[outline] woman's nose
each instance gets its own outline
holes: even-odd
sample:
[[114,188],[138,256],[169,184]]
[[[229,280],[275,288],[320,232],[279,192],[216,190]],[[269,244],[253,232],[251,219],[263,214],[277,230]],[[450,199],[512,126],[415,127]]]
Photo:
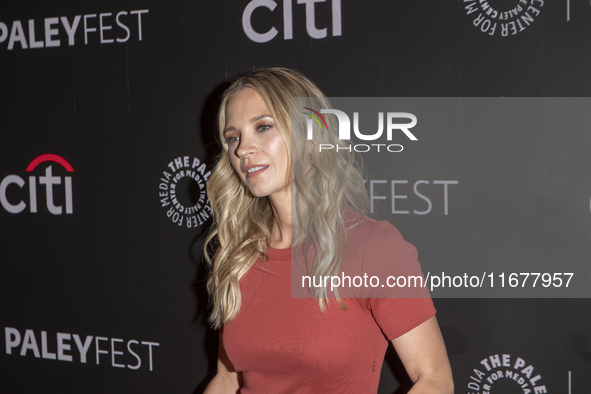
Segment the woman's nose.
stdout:
[[243,134],[240,139],[239,144],[236,150],[236,154],[241,158],[246,158],[254,153],[255,149],[255,145],[253,143],[252,138],[251,138],[243,133]]

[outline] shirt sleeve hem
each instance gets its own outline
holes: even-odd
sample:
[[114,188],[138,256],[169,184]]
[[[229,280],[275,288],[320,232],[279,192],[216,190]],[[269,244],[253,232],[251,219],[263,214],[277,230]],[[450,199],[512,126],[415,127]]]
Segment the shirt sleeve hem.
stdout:
[[436,310],[432,303],[430,305],[421,310],[418,314],[407,320],[402,324],[389,330],[383,331],[389,341],[391,341],[405,334],[418,326],[436,314]]

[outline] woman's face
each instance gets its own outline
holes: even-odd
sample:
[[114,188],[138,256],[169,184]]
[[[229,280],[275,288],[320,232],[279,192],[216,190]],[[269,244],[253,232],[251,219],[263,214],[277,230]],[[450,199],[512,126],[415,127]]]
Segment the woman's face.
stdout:
[[226,121],[224,132],[224,137],[228,147],[230,160],[235,170],[254,196],[261,197],[266,196],[273,197],[289,192],[287,149],[286,145],[277,126],[261,96],[255,90],[246,88],[238,93],[228,102],[225,115]]

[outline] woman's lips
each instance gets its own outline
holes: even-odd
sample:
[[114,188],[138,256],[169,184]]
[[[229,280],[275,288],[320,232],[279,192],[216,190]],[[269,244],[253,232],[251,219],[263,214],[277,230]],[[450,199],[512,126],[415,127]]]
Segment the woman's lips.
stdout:
[[249,178],[255,177],[264,171],[269,167],[267,166],[254,166],[247,170],[246,173],[246,177]]

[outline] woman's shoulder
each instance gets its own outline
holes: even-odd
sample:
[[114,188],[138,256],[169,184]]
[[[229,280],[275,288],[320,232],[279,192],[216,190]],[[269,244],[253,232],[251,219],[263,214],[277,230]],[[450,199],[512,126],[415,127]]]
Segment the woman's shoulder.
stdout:
[[347,211],[345,214],[345,222],[348,229],[347,241],[350,243],[365,245],[369,242],[375,243],[404,241],[404,239],[396,227],[389,222],[384,220],[379,221],[369,217],[353,211]]
[[418,277],[422,276],[417,250],[414,246],[405,240],[395,226],[387,221],[380,221],[358,214],[353,214],[350,220],[355,220],[356,225],[351,227],[347,237],[348,249],[347,257],[343,260],[342,271],[349,276],[358,275],[377,278],[379,284],[350,289],[346,294],[353,294],[357,297],[364,298],[381,298],[428,297],[428,293],[424,295],[422,289],[404,289],[396,287],[379,286],[387,283],[387,279],[393,275],[397,276]]
[[346,216],[346,221],[349,228],[347,236],[348,251],[349,256],[354,258],[361,266],[366,268],[370,267],[374,270],[381,267],[385,269],[394,265],[399,267],[404,266],[413,266],[418,265],[418,253],[416,248],[410,243],[405,240],[399,230],[392,224],[386,220],[379,221],[356,212],[348,212]]

